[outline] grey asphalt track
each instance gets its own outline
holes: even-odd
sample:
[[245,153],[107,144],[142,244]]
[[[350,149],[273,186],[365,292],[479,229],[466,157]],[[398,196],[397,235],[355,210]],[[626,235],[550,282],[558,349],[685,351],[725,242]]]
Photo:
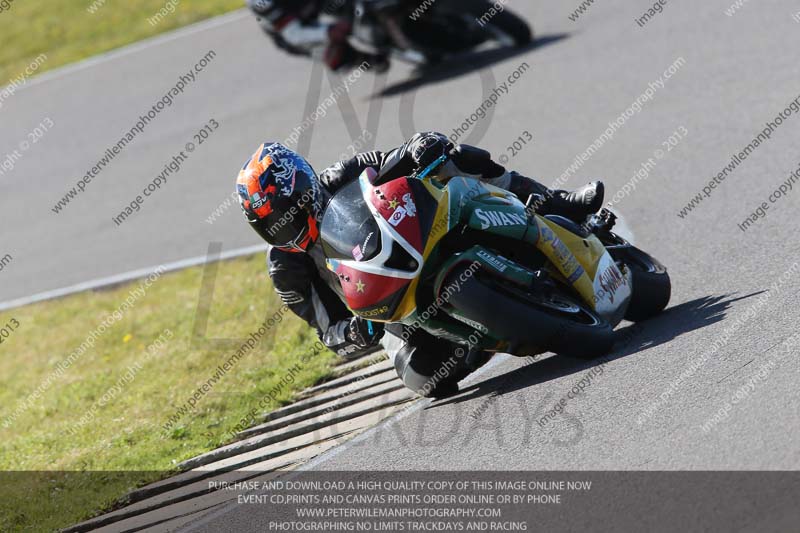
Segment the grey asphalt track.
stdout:
[[[546,44],[495,60],[479,72],[441,71],[427,84],[403,84],[412,73],[401,65],[388,73],[388,97],[372,98],[375,78],[369,73],[354,83],[349,96],[363,128],[370,105],[381,114],[373,133],[377,148],[397,145],[412,131],[402,106],[413,102],[414,129],[437,129],[449,134],[481,104],[481,78],[492,88],[525,62],[531,66],[498,102],[481,144],[499,155],[527,129],[536,139],[508,164],[549,184],[680,57],[683,65],[564,185],[568,188],[602,176],[611,199],[658,149],[666,150],[650,173],[614,206],[624,212],[638,244],[668,265],[673,281],[672,307],[663,316],[636,326],[623,325],[619,347],[602,366],[553,357],[529,365],[506,356],[472,379],[458,397],[422,406],[317,459],[312,468],[332,470],[419,469],[588,470],[737,469],[797,469],[800,464],[800,406],[797,332],[800,247],[796,235],[800,197],[794,189],[771,206],[764,217],[743,233],[737,226],[800,166],[800,116],[793,114],[695,209],[681,219],[679,211],[800,93],[800,25],[790,16],[800,8],[795,1],[748,2],[733,17],[725,14],[733,0],[672,1],[643,28],[633,21],[647,9],[649,2],[597,1],[574,23],[568,18],[578,2],[558,4],[510,2],[509,6],[528,17]],[[222,241],[226,249],[257,244],[234,205],[213,226],[205,220],[228,196],[240,165],[262,139],[285,139],[316,105],[304,110],[313,70],[309,61],[278,54],[247,16],[237,14],[218,24],[30,85],[7,101],[0,113],[0,158],[11,150],[47,116],[56,124],[0,181],[4,237],[0,253],[15,257],[0,273],[0,301],[100,277],[205,253],[210,241]],[[194,83],[59,215],[49,209],[160,96],[210,49],[218,55]],[[211,117],[222,125],[169,183],[119,228],[111,221]],[[309,155],[319,170],[353,142],[337,105],[315,124]],[[194,523],[198,529],[212,531],[259,527],[258,516],[231,505]],[[537,421],[581,380],[590,380],[582,393],[566,400],[566,411],[540,427]],[[661,144],[682,127],[689,133],[669,151]],[[322,100],[333,90],[326,80],[320,92]]]

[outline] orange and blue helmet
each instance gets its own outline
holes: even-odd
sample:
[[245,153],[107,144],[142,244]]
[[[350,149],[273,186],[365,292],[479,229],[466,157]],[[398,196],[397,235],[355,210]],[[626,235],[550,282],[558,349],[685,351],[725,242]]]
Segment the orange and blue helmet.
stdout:
[[317,176],[310,164],[301,156],[279,143],[263,143],[255,152],[251,158],[246,161],[237,178],[237,190],[241,206],[250,225],[266,242],[282,250],[292,252],[307,252],[319,236],[318,226],[322,210],[322,196]]

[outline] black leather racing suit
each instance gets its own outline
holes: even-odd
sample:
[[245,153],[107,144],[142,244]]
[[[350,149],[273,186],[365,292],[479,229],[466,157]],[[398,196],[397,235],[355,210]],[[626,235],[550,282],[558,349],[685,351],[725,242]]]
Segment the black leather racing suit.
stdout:
[[[269,274],[281,299],[296,314],[317,330],[319,337],[328,348],[345,357],[354,357],[372,350],[379,341],[383,344],[400,377],[409,388],[425,396],[433,394],[469,373],[464,348],[435,337],[420,329],[410,331],[401,324],[390,324],[384,330],[377,323],[374,337],[354,341],[349,333],[355,318],[343,302],[339,281],[327,268],[321,246],[315,246],[307,253],[291,253],[272,248],[268,253]],[[359,154],[348,160],[339,162],[324,170],[319,176],[322,185],[330,195],[357,178],[368,166],[377,169],[389,179],[409,175],[425,165],[443,150],[437,143],[452,147],[443,135],[434,133],[417,134],[403,145],[389,152],[373,151]],[[524,201],[533,193],[542,195],[547,201],[538,209],[542,213],[552,209],[556,195],[538,182],[507,170],[491,159],[489,153],[475,148],[461,146],[453,157],[452,174],[474,176],[486,182],[512,191]],[[434,152],[432,156],[426,154],[430,150]]]

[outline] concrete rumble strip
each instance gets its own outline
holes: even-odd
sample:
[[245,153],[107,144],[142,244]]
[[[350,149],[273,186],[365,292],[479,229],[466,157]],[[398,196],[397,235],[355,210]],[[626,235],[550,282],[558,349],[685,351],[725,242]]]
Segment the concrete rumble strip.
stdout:
[[261,416],[261,423],[241,432],[237,441],[179,464],[181,473],[133,491],[123,498],[123,507],[68,528],[64,532],[95,531],[137,531],[142,529],[171,530],[198,518],[202,514],[237,497],[237,492],[217,490],[207,482],[210,477],[217,481],[235,482],[254,479],[266,480],[283,475],[323,453],[352,438],[402,409],[405,403],[414,400],[415,395],[402,386],[384,352],[377,352],[334,368],[333,379],[300,392],[297,402]]

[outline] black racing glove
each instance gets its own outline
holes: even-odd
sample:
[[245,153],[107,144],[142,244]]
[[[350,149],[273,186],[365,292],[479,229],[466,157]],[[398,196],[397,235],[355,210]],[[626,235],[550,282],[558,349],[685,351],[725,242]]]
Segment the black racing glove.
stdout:
[[350,320],[347,331],[347,339],[360,348],[367,348],[376,345],[383,332],[383,324],[372,322],[357,316],[353,316]]
[[415,164],[421,169],[425,168],[442,155],[448,155],[455,146],[447,137],[440,133],[434,132],[417,133],[410,139],[407,146],[407,150]]

